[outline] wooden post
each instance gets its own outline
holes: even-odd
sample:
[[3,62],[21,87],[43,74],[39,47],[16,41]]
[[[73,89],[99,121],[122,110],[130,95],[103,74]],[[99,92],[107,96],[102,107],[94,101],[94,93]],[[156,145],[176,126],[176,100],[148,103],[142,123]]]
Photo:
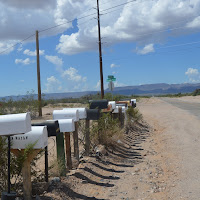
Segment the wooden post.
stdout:
[[85,136],[85,155],[88,156],[89,156],[90,146],[90,120],[86,120],[86,124],[85,129],[86,129]]
[[104,91],[103,76],[103,68],[102,53],[102,49],[101,44],[102,46],[101,41],[101,31],[100,20],[99,5],[99,0],[97,0],[97,11],[98,27],[98,35],[99,43],[98,41],[99,45],[99,57],[100,69],[100,73],[101,89],[101,97],[103,100],[104,96]]
[[39,116],[42,116],[42,110],[41,95],[41,88],[40,73],[40,66],[39,51],[39,40],[38,31],[36,31],[36,45],[37,61],[37,74],[38,90],[38,106]]
[[74,156],[79,162],[79,151],[78,136],[78,122],[75,122],[75,131],[73,132],[74,146]]
[[119,107],[119,117],[120,127],[123,128],[123,120],[122,111],[122,107]]
[[48,147],[45,147],[45,181],[48,182]]
[[57,159],[58,163],[62,166],[60,166],[61,168],[60,175],[62,176],[66,176],[66,172],[65,157],[64,142],[64,137],[62,132],[56,135],[57,153]]
[[71,152],[70,136],[70,135],[71,134],[66,132],[65,135],[65,148],[66,152],[67,164],[68,169],[72,169],[72,165]]
[[[22,169],[23,183],[23,196],[25,200],[32,200],[32,191],[31,174],[31,162],[33,159],[40,151],[38,148],[37,150],[35,150],[30,154],[28,156],[26,160],[24,161]],[[10,150],[17,156],[18,156],[22,154],[24,154],[24,150]]]

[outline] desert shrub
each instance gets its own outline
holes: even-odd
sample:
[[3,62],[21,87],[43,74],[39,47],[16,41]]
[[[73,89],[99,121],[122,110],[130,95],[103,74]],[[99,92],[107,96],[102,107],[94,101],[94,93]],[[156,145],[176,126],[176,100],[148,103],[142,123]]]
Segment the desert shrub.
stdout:
[[38,114],[38,101],[34,99],[34,91],[30,91],[32,92],[27,92],[27,95],[21,99],[17,101],[15,101],[11,98],[10,97],[7,101],[5,98],[1,100],[0,105],[0,113],[1,115],[8,114],[13,114],[26,112],[30,112],[32,119],[36,118]]
[[2,192],[5,187],[6,189],[7,179],[7,154],[6,139],[5,137],[0,137],[0,153],[1,151],[0,156],[0,193]]
[[[18,187],[23,185],[20,184],[22,181],[22,177],[21,173],[24,161],[25,161],[29,154],[31,154],[33,152],[33,148],[35,144],[29,144],[24,151],[21,152],[17,157],[13,154],[11,152],[11,161],[10,170],[12,183],[11,188],[15,190],[13,191],[18,191],[22,188]],[[7,139],[6,137],[2,137],[0,136],[0,183],[0,196],[2,191],[6,191],[7,189],[7,167],[8,169],[7,162]],[[38,179],[36,180],[40,181],[44,180],[44,173],[37,169],[36,164],[39,159],[43,156],[43,151],[41,151],[33,160],[31,164],[31,174],[34,180]]]
[[99,144],[103,144],[103,145],[107,146],[113,142],[114,137],[118,137],[116,136],[121,134],[121,132],[119,127],[119,123],[118,119],[112,119],[112,118],[109,112],[108,114],[103,114],[99,120],[97,121],[99,122],[94,122],[92,123],[91,132],[91,142],[93,146],[94,147]]
[[127,122],[128,124],[134,122],[138,121],[142,119],[142,115],[137,108],[129,107],[126,112],[127,116]]
[[192,94],[193,96],[197,96],[200,95],[200,89],[196,89]]

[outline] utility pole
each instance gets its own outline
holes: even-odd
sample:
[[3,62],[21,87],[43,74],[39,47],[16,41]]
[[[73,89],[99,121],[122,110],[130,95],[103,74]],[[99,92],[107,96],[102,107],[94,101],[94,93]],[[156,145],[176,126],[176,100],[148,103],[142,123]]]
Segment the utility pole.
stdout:
[[103,69],[102,58],[102,54],[101,39],[101,34],[100,25],[100,21],[99,6],[99,0],[97,0],[97,11],[98,27],[98,33],[99,43],[98,41],[99,45],[99,54],[100,68],[100,72],[101,88],[101,97],[103,100],[104,96],[104,91],[103,76]]
[[42,111],[41,96],[41,88],[40,73],[40,66],[39,51],[39,42],[38,35],[38,31],[36,31],[36,46],[37,62],[37,74],[38,90],[38,106],[39,116],[42,116]]

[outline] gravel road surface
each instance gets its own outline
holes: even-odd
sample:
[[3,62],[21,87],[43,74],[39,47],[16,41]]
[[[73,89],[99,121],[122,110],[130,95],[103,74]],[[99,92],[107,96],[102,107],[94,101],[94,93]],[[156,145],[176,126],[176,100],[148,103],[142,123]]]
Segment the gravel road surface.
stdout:
[[169,98],[162,98],[160,99],[168,103],[169,103],[174,106],[182,109],[187,111],[196,116],[200,119],[200,103],[189,101],[182,101],[181,99]]
[[144,117],[153,127],[158,126],[160,130],[162,130],[159,136],[161,144],[165,147],[161,153],[165,161],[165,165],[168,166],[173,172],[175,174],[168,177],[168,181],[172,183],[173,187],[168,188],[168,195],[170,196],[165,199],[181,199],[200,200],[200,158],[199,160],[200,152],[200,108],[200,104],[196,102],[191,104],[188,97],[187,101],[181,99],[177,100],[177,99],[164,98],[160,99],[156,98],[152,98],[148,100],[143,100],[139,105],[141,111]]

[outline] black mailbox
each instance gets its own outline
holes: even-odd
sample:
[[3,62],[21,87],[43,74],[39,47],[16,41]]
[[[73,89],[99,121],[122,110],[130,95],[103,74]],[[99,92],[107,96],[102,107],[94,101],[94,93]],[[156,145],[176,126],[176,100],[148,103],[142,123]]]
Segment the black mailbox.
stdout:
[[104,109],[108,108],[108,100],[92,100],[88,102],[90,103],[90,109]]
[[51,121],[46,121],[42,122],[32,123],[32,126],[47,126],[48,136],[48,137],[55,136],[60,133],[60,130],[58,120],[49,120]]
[[87,120],[98,120],[100,117],[100,110],[96,109],[88,109],[86,110],[87,114]]

